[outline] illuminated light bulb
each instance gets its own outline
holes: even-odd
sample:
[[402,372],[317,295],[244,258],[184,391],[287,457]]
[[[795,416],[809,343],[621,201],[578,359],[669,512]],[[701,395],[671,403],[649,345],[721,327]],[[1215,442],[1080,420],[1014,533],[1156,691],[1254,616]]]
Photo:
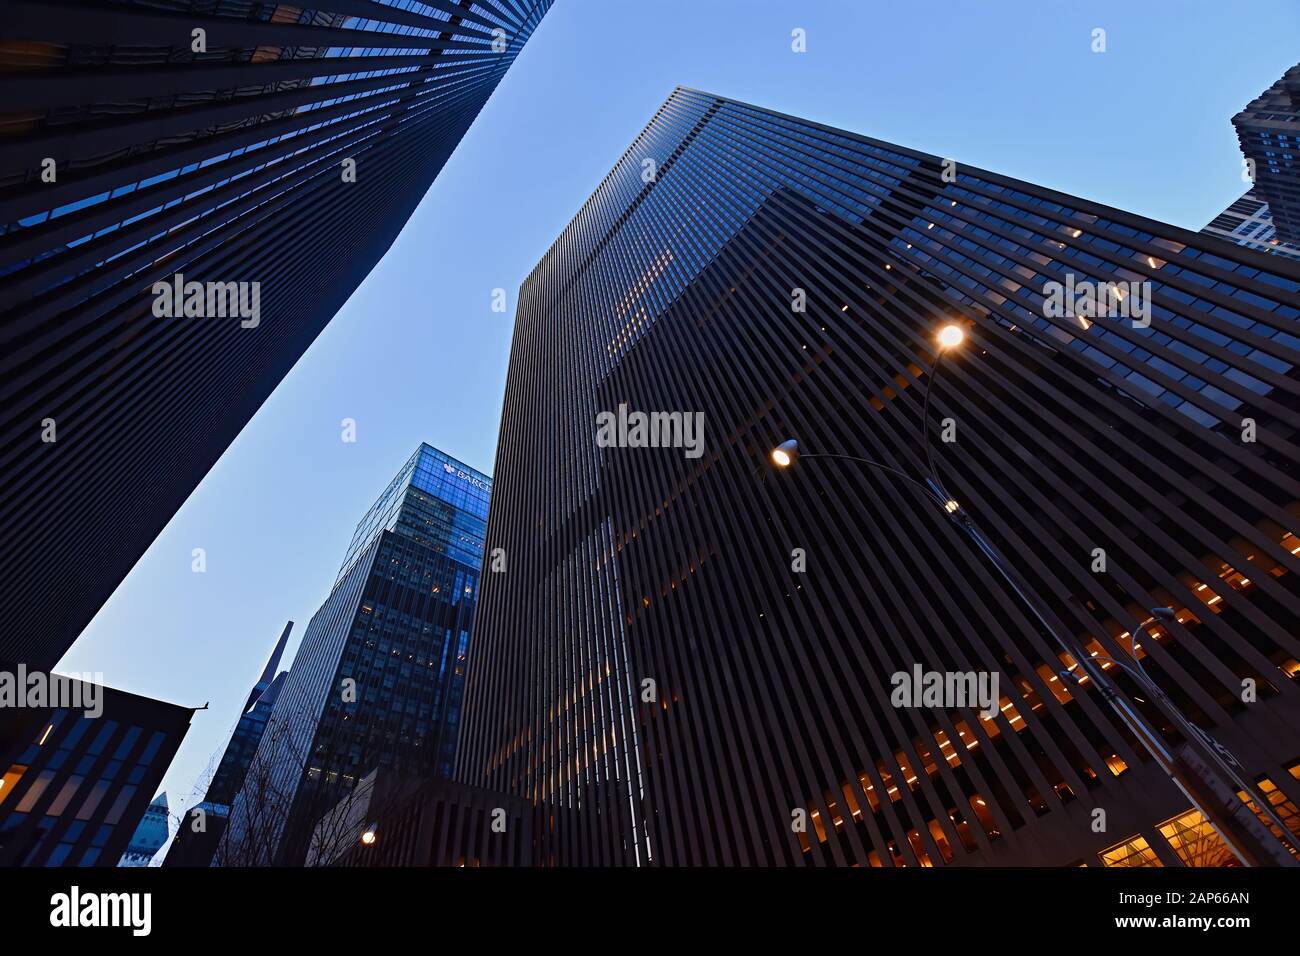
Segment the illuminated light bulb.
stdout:
[[943,327],[939,332],[938,339],[940,346],[946,349],[955,347],[961,344],[964,338],[964,332],[960,326],[954,324],[950,324]]

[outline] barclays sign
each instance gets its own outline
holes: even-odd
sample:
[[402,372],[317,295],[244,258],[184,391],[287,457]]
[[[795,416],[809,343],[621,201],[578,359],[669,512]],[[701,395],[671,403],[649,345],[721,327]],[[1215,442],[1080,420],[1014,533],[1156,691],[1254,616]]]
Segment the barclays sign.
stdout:
[[490,487],[488,483],[478,478],[458,469],[449,462],[444,462],[444,470],[449,475],[454,475],[474,486],[485,491],[490,491]]

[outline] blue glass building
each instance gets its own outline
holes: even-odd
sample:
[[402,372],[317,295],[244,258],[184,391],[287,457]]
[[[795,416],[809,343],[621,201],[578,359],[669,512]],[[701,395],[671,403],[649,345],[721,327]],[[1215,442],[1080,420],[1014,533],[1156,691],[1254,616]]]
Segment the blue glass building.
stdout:
[[302,863],[315,822],[376,767],[410,776],[449,775],[455,751],[471,625],[476,605],[491,479],[424,443],[418,448],[358,524],[332,592],[311,621],[232,808],[229,827],[216,857],[219,864]]

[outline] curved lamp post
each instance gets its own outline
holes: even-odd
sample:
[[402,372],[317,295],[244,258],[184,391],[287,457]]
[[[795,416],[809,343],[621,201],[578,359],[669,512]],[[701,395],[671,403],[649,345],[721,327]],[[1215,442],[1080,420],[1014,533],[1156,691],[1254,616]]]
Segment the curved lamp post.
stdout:
[[[922,442],[930,475],[924,481],[883,463],[853,455],[804,452],[796,438],[783,441],[771,451],[771,460],[778,468],[788,468],[801,459],[825,458],[851,461],[890,475],[919,490],[963,531],[1057,644],[1094,683],[1101,695],[1161,768],[1223,838],[1231,850],[1245,865],[1300,865],[1284,842],[1291,836],[1268,802],[1246,784],[1222,755],[1223,748],[1202,730],[1190,722],[1137,663],[1136,672],[1124,663],[1083,653],[1059,635],[1042,611],[1029,586],[981,532],[973,520],[944,487],[934,463],[928,428],[930,395],[944,352],[959,347],[966,336],[961,326],[949,323],[940,329],[922,403]],[[1124,695],[1108,679],[1098,661],[1111,661],[1135,676],[1183,731],[1189,742],[1182,753],[1173,754],[1164,740]],[[1189,763],[1185,751],[1190,747],[1201,759],[1197,762],[1214,764],[1259,805],[1284,835],[1278,840],[1234,793],[1224,796],[1224,785],[1214,781],[1207,770]]]

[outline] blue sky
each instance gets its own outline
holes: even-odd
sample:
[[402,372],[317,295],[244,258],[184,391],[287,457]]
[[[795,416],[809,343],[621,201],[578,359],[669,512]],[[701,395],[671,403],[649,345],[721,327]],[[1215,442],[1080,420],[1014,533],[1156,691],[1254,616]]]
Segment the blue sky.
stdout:
[[[1300,6],[1293,0],[1154,0],[1082,3],[982,0],[910,4],[880,0],[558,0],[389,252],[206,477],[58,666],[63,671],[98,671],[114,687],[191,706],[204,704],[164,781],[174,810],[225,743],[241,705],[287,619],[297,621],[285,663],[332,583],[356,522],[422,440],[490,474],[493,468],[517,287],[675,85],[692,86],[979,166],[1197,230],[1243,192],[1240,155],[1229,118],[1300,57]],[[491,311],[492,289],[508,290],[509,312]],[[791,30],[806,30],[807,53],[790,52]],[[191,551],[207,550],[207,573],[191,573]],[[357,443],[340,441],[343,418],[357,420]],[[1091,30],[1106,29],[1107,52],[1091,53]]]

